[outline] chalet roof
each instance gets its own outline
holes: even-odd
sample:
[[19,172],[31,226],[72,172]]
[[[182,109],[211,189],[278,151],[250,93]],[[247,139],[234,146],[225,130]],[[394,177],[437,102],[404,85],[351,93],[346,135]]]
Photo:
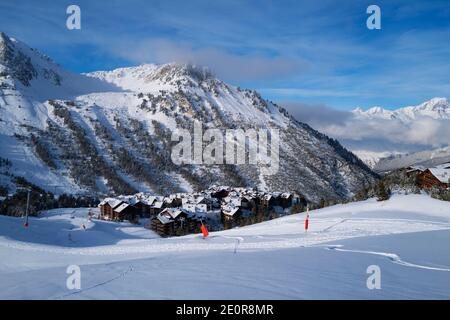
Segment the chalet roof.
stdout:
[[194,203],[194,199],[191,197],[186,197],[182,199],[182,205],[187,204],[192,204]]
[[214,185],[210,187],[209,190],[211,190],[215,192],[224,191],[229,191],[231,188],[227,186],[220,186]]
[[162,224],[166,224],[171,222],[174,221],[169,218],[169,217],[159,214],[157,217],[157,218]]
[[157,208],[159,209],[163,207],[164,203],[163,201],[157,201],[153,203],[152,207]]
[[165,197],[167,198],[164,198],[163,202],[167,204],[171,204],[174,200],[174,198],[169,197]]
[[292,194],[287,192],[284,193],[283,194],[282,192],[281,197],[286,199],[292,196]]
[[414,166],[410,166],[407,171],[407,172],[411,172],[418,171],[422,172],[426,170],[426,167],[418,165]]
[[239,211],[239,207],[227,206],[223,206],[222,209],[223,214],[227,215],[228,216],[233,216]]
[[124,202],[125,203],[123,203],[116,208],[115,207],[114,211],[119,213],[121,212],[130,206],[129,204]]
[[155,202],[156,198],[155,196],[149,196],[147,197],[143,197],[141,200],[141,201],[143,204],[151,206]]
[[223,202],[230,204],[234,206],[241,206],[241,198],[237,196],[229,196],[225,198],[224,197]]
[[113,208],[113,209],[122,204],[124,202],[118,199],[112,198],[107,198],[100,202],[99,206],[105,205],[107,204]]
[[113,209],[114,209],[119,206],[123,203],[123,201],[116,199],[112,199],[114,200],[108,201],[108,202]]
[[192,213],[202,213],[207,212],[207,205],[205,204],[199,204],[185,203],[184,205],[183,203],[182,209]]
[[201,197],[196,198],[196,200],[195,200],[197,204],[199,204],[206,199],[205,198],[204,196],[199,196]]
[[122,196],[124,195],[117,197],[117,199],[127,203],[131,205],[132,205],[136,204],[139,200],[137,196],[138,195]]
[[185,211],[184,210],[176,209],[175,210],[171,210],[170,213],[173,219],[175,219],[181,214]]
[[175,219],[181,214],[186,212],[182,209],[176,208],[167,208],[163,210],[158,216],[166,216],[168,215],[171,219]]
[[450,184],[450,169],[431,168],[429,169],[433,176],[437,178],[440,182],[448,184]]
[[445,163],[437,166],[434,168],[441,169],[450,169],[450,162],[447,162],[449,163]]
[[263,200],[271,200],[272,198],[272,194],[265,194],[263,198],[265,199]]
[[135,205],[140,202],[142,201],[140,200],[139,199],[135,197],[130,197],[132,198],[129,198],[127,202],[131,205]]

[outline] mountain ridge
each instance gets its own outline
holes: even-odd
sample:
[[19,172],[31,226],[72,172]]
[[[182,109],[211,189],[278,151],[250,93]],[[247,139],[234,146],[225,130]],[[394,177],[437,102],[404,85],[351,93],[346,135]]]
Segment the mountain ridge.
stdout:
[[409,106],[403,107],[393,110],[386,109],[378,106],[372,107],[366,110],[360,108],[356,108],[351,112],[355,115],[360,117],[390,119],[398,119],[404,121],[408,121],[416,119],[417,117],[424,116],[430,117],[434,119],[450,119],[450,104],[446,97],[435,97],[416,106]]

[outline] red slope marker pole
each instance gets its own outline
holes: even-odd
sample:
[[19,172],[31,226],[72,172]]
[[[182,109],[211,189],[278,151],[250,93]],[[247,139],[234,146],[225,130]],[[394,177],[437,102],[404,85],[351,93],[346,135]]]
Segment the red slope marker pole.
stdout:
[[305,222],[305,232],[307,232],[309,227],[309,207],[307,207],[307,210]]
[[207,229],[205,225],[202,223],[201,229],[203,236],[204,239],[208,237],[209,234]]

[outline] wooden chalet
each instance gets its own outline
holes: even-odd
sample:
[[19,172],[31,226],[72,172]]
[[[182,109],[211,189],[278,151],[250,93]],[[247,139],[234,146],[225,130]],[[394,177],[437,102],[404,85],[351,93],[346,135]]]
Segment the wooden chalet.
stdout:
[[164,208],[173,208],[180,207],[182,204],[182,199],[178,197],[169,197],[171,198],[166,198],[163,200],[164,206]]
[[442,168],[429,168],[424,171],[419,173],[417,181],[420,188],[429,189],[434,187],[445,188],[445,189],[450,187],[450,169]]
[[278,199],[279,205],[283,208],[288,208],[292,206],[293,202],[293,195],[294,194],[290,193],[285,192],[287,193],[282,193],[279,197],[279,201]]
[[133,206],[135,209],[136,214],[143,218],[149,218],[150,216],[150,207],[145,201],[141,200],[137,200],[133,205]]
[[162,236],[170,236],[175,235],[177,228],[181,227],[185,227],[184,223],[189,223],[188,218],[187,212],[185,210],[177,208],[165,208],[152,220],[151,225],[151,229],[157,233]]
[[229,195],[229,191],[225,188],[217,188],[211,192],[211,197],[221,199],[227,197]]
[[242,213],[242,211],[240,207],[228,206],[223,206],[221,209],[221,211],[222,219],[227,222],[232,221],[234,221],[240,217]]
[[127,203],[123,202],[122,204],[113,209],[113,216],[111,220],[118,221],[128,220],[129,221],[133,223],[137,222],[138,220],[138,216],[137,216],[135,207]]
[[166,205],[163,200],[159,200],[157,201],[156,201],[151,205],[149,209],[150,215],[151,216],[156,216],[163,211],[166,207]]
[[275,196],[274,196],[271,194],[266,194],[261,197],[260,202],[261,206],[268,208],[273,206],[277,203],[276,202]]
[[114,212],[114,208],[115,209],[125,202],[117,199],[108,198],[104,200],[99,204],[100,211],[100,215],[101,219],[108,220],[115,220]]
[[422,166],[410,166],[406,168],[406,175],[409,176],[414,176],[419,174],[425,171],[428,168],[426,168]]
[[246,195],[241,198],[241,205],[240,205],[242,209],[249,210],[249,211],[256,210],[257,205],[256,201],[256,197],[250,196],[251,195]]

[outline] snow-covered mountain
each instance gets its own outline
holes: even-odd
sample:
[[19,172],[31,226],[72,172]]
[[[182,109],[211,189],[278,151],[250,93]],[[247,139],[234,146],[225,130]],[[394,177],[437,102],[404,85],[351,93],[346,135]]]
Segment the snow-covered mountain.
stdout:
[[366,119],[388,119],[386,120],[398,119],[406,123],[411,122],[420,117],[429,117],[436,120],[443,119],[450,119],[450,104],[446,98],[441,98],[437,97],[416,106],[409,106],[397,109],[398,110],[388,110],[381,107],[373,107],[365,111],[360,108],[354,109],[352,113],[358,117]]
[[[43,188],[56,193],[68,192],[75,193],[106,194],[131,193],[138,191],[162,193],[200,189],[211,184],[246,185],[271,190],[296,190],[314,202],[324,198],[345,198],[374,179],[374,174],[355,156],[334,140],[293,119],[284,109],[273,103],[265,100],[255,91],[237,88],[222,82],[205,69],[196,66],[175,64],[148,65],[82,74],[68,72],[44,55],[20,42],[0,33],[0,157],[9,161],[0,161],[0,183],[14,189],[14,176],[21,176]],[[280,130],[280,168],[276,175],[264,175],[257,165],[176,165],[171,161],[170,152],[172,146],[171,133],[178,128],[192,129],[194,120],[202,121],[204,128],[260,128]]]
[[[393,110],[389,110],[378,107],[373,107],[365,111],[360,108],[353,109],[344,129],[341,128],[337,138],[341,138],[345,145],[369,166],[378,172],[395,169],[410,165],[430,162],[435,163],[439,157],[444,162],[450,161],[450,156],[446,150],[450,143],[450,104],[446,98],[434,98],[416,106],[409,106]],[[355,133],[350,137],[349,133]]]

